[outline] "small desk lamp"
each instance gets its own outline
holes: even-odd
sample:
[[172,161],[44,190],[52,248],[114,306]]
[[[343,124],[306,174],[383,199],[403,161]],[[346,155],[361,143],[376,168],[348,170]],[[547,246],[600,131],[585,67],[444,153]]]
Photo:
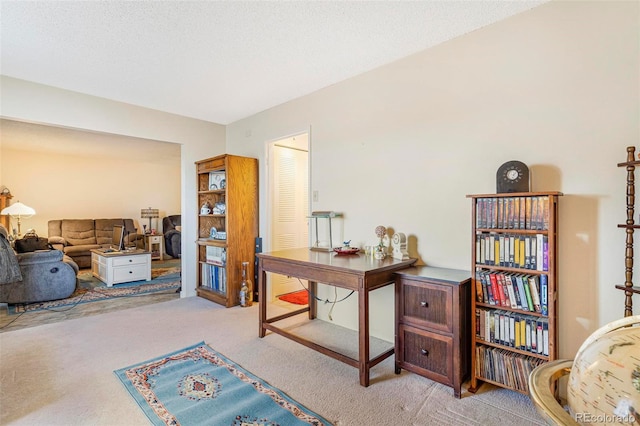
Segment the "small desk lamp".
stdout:
[[[159,216],[159,209],[153,209],[150,207],[146,209],[141,209],[141,218],[148,218],[149,220],[149,232],[151,232],[152,222],[152,218],[158,218]],[[147,234],[146,225],[143,225],[144,229],[145,227],[144,233]]]
[[17,218],[18,236],[21,236],[21,217],[25,217],[28,218],[32,216],[36,213],[34,209],[25,205],[19,201],[3,209],[0,213],[2,215],[8,215],[13,218]]

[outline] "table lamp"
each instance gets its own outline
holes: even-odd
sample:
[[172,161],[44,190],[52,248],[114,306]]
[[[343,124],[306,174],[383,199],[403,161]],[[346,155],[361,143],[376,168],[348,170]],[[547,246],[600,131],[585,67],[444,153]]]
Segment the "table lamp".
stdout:
[[21,218],[24,217],[28,218],[32,216],[36,213],[34,209],[25,205],[19,201],[3,209],[0,213],[2,215],[8,215],[13,218],[16,218],[17,220],[18,237],[21,236]]
[[[158,218],[159,216],[159,209],[153,209],[150,207],[146,209],[141,209],[141,218],[148,218],[149,220],[149,232],[151,232],[152,224],[152,218]],[[144,229],[145,227],[144,233],[146,234],[147,232],[146,225],[143,225]]]

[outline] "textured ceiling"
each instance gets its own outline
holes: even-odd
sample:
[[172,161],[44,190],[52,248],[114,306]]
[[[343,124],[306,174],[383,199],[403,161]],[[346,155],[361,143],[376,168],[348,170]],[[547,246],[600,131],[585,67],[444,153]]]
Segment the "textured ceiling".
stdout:
[[13,1],[1,0],[0,21],[1,52],[0,73],[12,77],[222,124],[227,124],[417,52],[542,4],[548,0],[521,1],[250,1]]

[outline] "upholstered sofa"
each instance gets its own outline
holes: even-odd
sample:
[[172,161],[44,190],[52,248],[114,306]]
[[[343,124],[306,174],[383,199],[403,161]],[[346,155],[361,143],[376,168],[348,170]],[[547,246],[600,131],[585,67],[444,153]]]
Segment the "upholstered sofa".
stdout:
[[48,221],[48,234],[49,242],[54,249],[60,250],[75,261],[81,269],[91,267],[91,255],[90,250],[108,246],[112,244],[113,226],[122,224],[125,228],[125,245],[135,245],[139,248],[144,248],[144,239],[142,235],[138,234],[132,219],[114,218],[116,219],[65,219]]
[[[70,258],[58,250],[46,250],[17,254],[12,249],[5,251],[9,263],[18,263],[21,279],[11,282],[0,282],[0,303],[8,303],[12,304],[41,302],[67,298],[75,291],[77,282],[78,265]],[[0,239],[7,239],[6,229],[0,224]]]
[[181,215],[169,215],[171,216],[164,217],[162,221],[163,227],[163,233],[165,241],[165,250],[168,255],[174,258],[181,258]]

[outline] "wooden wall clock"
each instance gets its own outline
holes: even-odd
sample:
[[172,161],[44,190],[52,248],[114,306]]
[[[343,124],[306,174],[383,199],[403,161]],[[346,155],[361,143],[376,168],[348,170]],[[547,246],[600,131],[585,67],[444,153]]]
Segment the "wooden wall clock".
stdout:
[[530,192],[530,180],[528,167],[520,161],[512,160],[501,165],[498,169],[496,175],[496,193]]

